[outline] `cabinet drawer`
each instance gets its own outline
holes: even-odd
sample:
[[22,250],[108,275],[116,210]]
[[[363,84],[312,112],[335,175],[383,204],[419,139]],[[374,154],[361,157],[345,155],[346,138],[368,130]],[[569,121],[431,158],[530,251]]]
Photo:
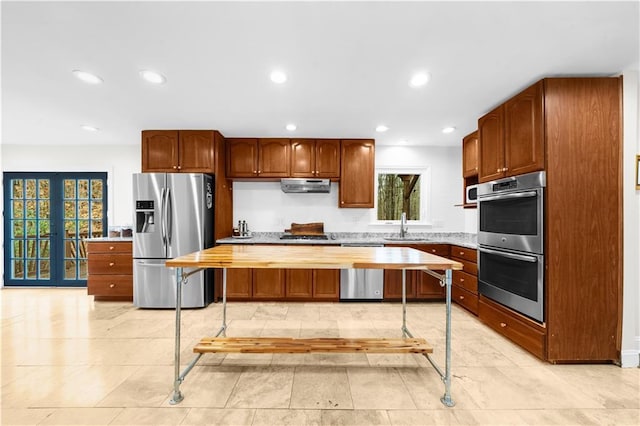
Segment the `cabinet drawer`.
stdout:
[[545,328],[527,319],[488,299],[483,297],[479,299],[478,310],[478,315],[482,322],[538,357],[544,360],[545,342]]
[[458,261],[458,262],[462,263],[463,267],[463,271],[471,275],[477,276],[477,264],[474,262],[470,262],[470,261],[459,258],[453,257],[452,255],[452,260]]
[[461,258],[475,263],[477,262],[477,250],[464,247],[460,246],[452,245],[451,248],[451,257]]
[[131,275],[89,275],[87,282],[88,295],[109,296],[124,296],[133,297],[133,280]]
[[456,286],[452,286],[452,300],[465,308],[471,312],[475,315],[478,315],[478,296],[462,288]]
[[452,276],[453,285],[463,288],[468,291],[472,293],[477,294],[477,277],[462,271],[454,270]]
[[133,259],[131,254],[111,254],[89,253],[88,258],[88,271],[89,275],[96,274],[113,274],[132,275],[133,271]]
[[439,256],[445,257],[449,257],[449,244],[422,244],[420,245],[411,245],[415,248],[425,252]]
[[87,242],[87,253],[132,253],[132,242]]

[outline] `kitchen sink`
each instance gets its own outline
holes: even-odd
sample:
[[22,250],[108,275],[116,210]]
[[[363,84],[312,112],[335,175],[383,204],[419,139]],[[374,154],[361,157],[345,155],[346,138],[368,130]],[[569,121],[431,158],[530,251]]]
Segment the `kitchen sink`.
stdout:
[[429,241],[429,239],[427,238],[419,237],[415,237],[408,235],[403,237],[397,236],[392,236],[384,237],[384,240],[391,241]]

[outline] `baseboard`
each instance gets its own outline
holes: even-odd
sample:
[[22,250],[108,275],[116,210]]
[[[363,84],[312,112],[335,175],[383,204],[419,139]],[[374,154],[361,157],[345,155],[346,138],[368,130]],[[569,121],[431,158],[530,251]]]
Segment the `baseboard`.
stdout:
[[640,368],[640,350],[623,350],[621,354],[621,368]]

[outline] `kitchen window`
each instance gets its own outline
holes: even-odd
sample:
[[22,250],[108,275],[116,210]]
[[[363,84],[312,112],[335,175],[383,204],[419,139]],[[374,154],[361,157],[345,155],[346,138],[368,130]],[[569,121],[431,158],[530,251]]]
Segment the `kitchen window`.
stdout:
[[427,224],[427,204],[429,183],[429,169],[422,169],[383,168],[376,170],[375,188],[376,198],[374,223],[381,224],[394,224],[399,222],[403,212],[407,212],[407,219],[415,224]]

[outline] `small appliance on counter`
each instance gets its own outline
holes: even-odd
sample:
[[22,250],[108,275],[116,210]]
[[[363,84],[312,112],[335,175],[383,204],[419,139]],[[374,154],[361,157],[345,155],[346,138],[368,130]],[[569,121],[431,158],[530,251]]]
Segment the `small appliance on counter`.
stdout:
[[[133,175],[133,188],[135,215],[133,242],[134,305],[143,308],[175,308],[176,298],[176,269],[164,267],[166,260],[208,248],[214,245],[213,177],[205,174],[185,173],[142,173]],[[205,307],[214,300],[214,277],[212,268],[189,276],[187,284],[183,286],[182,308]]]

